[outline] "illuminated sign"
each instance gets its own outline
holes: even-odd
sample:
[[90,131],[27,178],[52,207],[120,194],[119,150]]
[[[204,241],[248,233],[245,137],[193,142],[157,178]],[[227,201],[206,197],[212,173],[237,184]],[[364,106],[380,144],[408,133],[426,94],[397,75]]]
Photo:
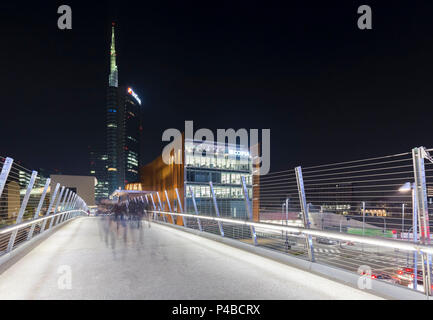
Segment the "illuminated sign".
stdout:
[[247,151],[241,151],[237,150],[229,149],[229,154],[232,155],[247,157],[249,157],[249,152]]
[[129,94],[133,96],[138,102],[141,106],[141,101],[136,93],[130,88],[127,89],[129,90],[127,90]]

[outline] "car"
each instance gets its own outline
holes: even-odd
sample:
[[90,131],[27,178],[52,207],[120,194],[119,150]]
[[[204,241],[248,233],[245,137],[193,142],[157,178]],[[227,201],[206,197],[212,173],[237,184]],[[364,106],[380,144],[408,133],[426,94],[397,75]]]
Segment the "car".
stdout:
[[373,271],[371,275],[372,280],[373,279],[380,280],[394,284],[399,282],[397,278],[386,272],[378,271]]
[[331,245],[335,245],[339,243],[335,240],[330,239],[326,238],[316,238],[316,242],[322,244]]
[[[397,270],[397,276],[401,284],[407,285],[408,284],[413,283],[415,277],[414,274],[414,269],[410,267],[404,267],[406,268],[401,268]],[[417,283],[422,285],[423,281],[423,274],[422,270],[418,269],[417,272]]]
[[[396,276],[393,276],[392,273],[385,270],[373,270],[375,271],[371,271],[371,275],[370,275],[372,279],[379,280],[395,284],[399,282]],[[365,275],[367,273],[363,272],[362,271],[361,275]]]

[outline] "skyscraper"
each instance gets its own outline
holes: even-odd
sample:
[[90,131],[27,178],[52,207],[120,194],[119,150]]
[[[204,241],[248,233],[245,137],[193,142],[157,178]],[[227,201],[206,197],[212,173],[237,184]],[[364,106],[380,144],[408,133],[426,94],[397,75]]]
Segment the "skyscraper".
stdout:
[[108,198],[109,194],[108,193],[108,183],[106,175],[107,173],[107,156],[101,150],[97,149],[89,149],[90,159],[90,175],[95,176],[97,180],[97,184],[95,187],[95,199],[98,203],[100,200]]
[[139,171],[141,127],[141,100],[131,87],[123,86],[119,86],[118,81],[118,70],[116,62],[115,37],[114,23],[113,22],[112,29],[110,56],[110,65],[109,84],[107,92],[107,170],[108,190],[110,194],[119,187],[123,189],[126,183],[135,182],[139,180]]
[[109,85],[107,91],[107,111],[106,115],[107,119],[106,136],[107,146],[106,144],[107,152],[107,178],[109,195],[116,189],[118,188],[118,156],[117,158],[118,150],[118,138],[119,134],[118,129],[119,118],[118,113],[118,71],[116,63],[115,38],[114,27],[114,23],[113,22],[112,29],[110,57],[110,64]]
[[119,92],[120,101],[119,105],[123,106],[119,114],[121,121],[120,139],[119,162],[119,180],[121,181],[121,185],[124,186],[128,183],[139,181],[139,166],[141,134],[142,127],[141,120],[141,100],[130,87],[120,87]]

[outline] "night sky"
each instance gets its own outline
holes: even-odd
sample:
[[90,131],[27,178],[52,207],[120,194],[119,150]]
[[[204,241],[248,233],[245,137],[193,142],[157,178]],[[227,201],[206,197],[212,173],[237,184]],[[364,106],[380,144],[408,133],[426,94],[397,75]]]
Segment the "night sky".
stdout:
[[[143,161],[150,161],[160,154],[165,143],[161,141],[162,132],[169,127],[183,131],[185,120],[194,120],[194,128],[235,128],[271,128],[271,171],[289,169],[297,165],[310,165],[359,159],[409,151],[416,146],[433,147],[433,95],[433,3],[429,1],[311,1],[258,2],[250,1],[133,1],[43,1],[21,2],[3,1],[0,5],[0,88],[1,92],[0,155],[23,161],[29,168],[59,169],[63,174],[88,174],[89,148],[104,140],[105,127],[106,88],[108,84],[110,28],[112,20],[117,23],[117,59],[120,85],[130,85],[142,100],[144,112]],[[363,4],[371,5],[373,13],[373,30],[359,30],[357,26],[357,7]],[[57,7],[65,3],[72,7],[72,30],[58,30],[57,25]]]

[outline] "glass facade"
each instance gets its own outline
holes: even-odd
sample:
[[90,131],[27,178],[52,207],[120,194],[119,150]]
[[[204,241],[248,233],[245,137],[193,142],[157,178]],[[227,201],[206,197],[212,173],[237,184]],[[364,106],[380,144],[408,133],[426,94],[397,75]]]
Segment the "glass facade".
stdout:
[[119,146],[118,140],[119,130],[118,126],[119,118],[118,114],[119,106],[118,95],[119,91],[117,87],[109,86],[107,92],[107,108],[106,119],[107,123],[106,132],[106,142],[107,164],[107,169],[110,168],[112,169],[107,171],[105,176],[104,181],[108,183],[108,192],[111,194],[118,186],[118,174],[117,169],[119,161],[118,160],[118,153],[117,151]]
[[[110,58],[110,66],[109,85],[107,91],[106,122],[106,171],[104,175],[98,173],[98,170],[90,170],[96,172],[91,174],[100,176],[97,180],[102,184],[96,189],[101,191],[105,195],[106,189],[109,195],[119,188],[123,189],[127,183],[139,181],[140,136],[141,134],[141,100],[132,88],[118,85],[118,71],[116,60],[114,26],[113,24],[112,31]],[[104,180],[100,182],[100,178]]]
[[90,153],[90,175],[95,176],[97,180],[97,184],[95,187],[95,200],[98,201],[108,198],[109,194],[108,190],[107,169],[108,166],[107,163],[108,156],[99,152],[91,150]]
[[199,213],[204,214],[215,215],[215,211],[209,182],[212,181],[213,186],[217,203],[221,216],[243,219],[247,219],[248,215],[245,206],[241,177],[245,177],[248,193],[251,201],[252,195],[252,160],[247,148],[243,146],[226,144],[203,143],[189,140],[185,140],[185,180],[184,184],[185,188],[186,206],[188,212],[194,212],[191,189],[195,197]]
[[137,182],[139,181],[139,166],[140,144],[141,122],[141,113],[140,102],[129,93],[129,87],[125,93],[125,100],[124,129],[122,139],[123,150],[122,151],[124,179],[124,186],[128,183]]

